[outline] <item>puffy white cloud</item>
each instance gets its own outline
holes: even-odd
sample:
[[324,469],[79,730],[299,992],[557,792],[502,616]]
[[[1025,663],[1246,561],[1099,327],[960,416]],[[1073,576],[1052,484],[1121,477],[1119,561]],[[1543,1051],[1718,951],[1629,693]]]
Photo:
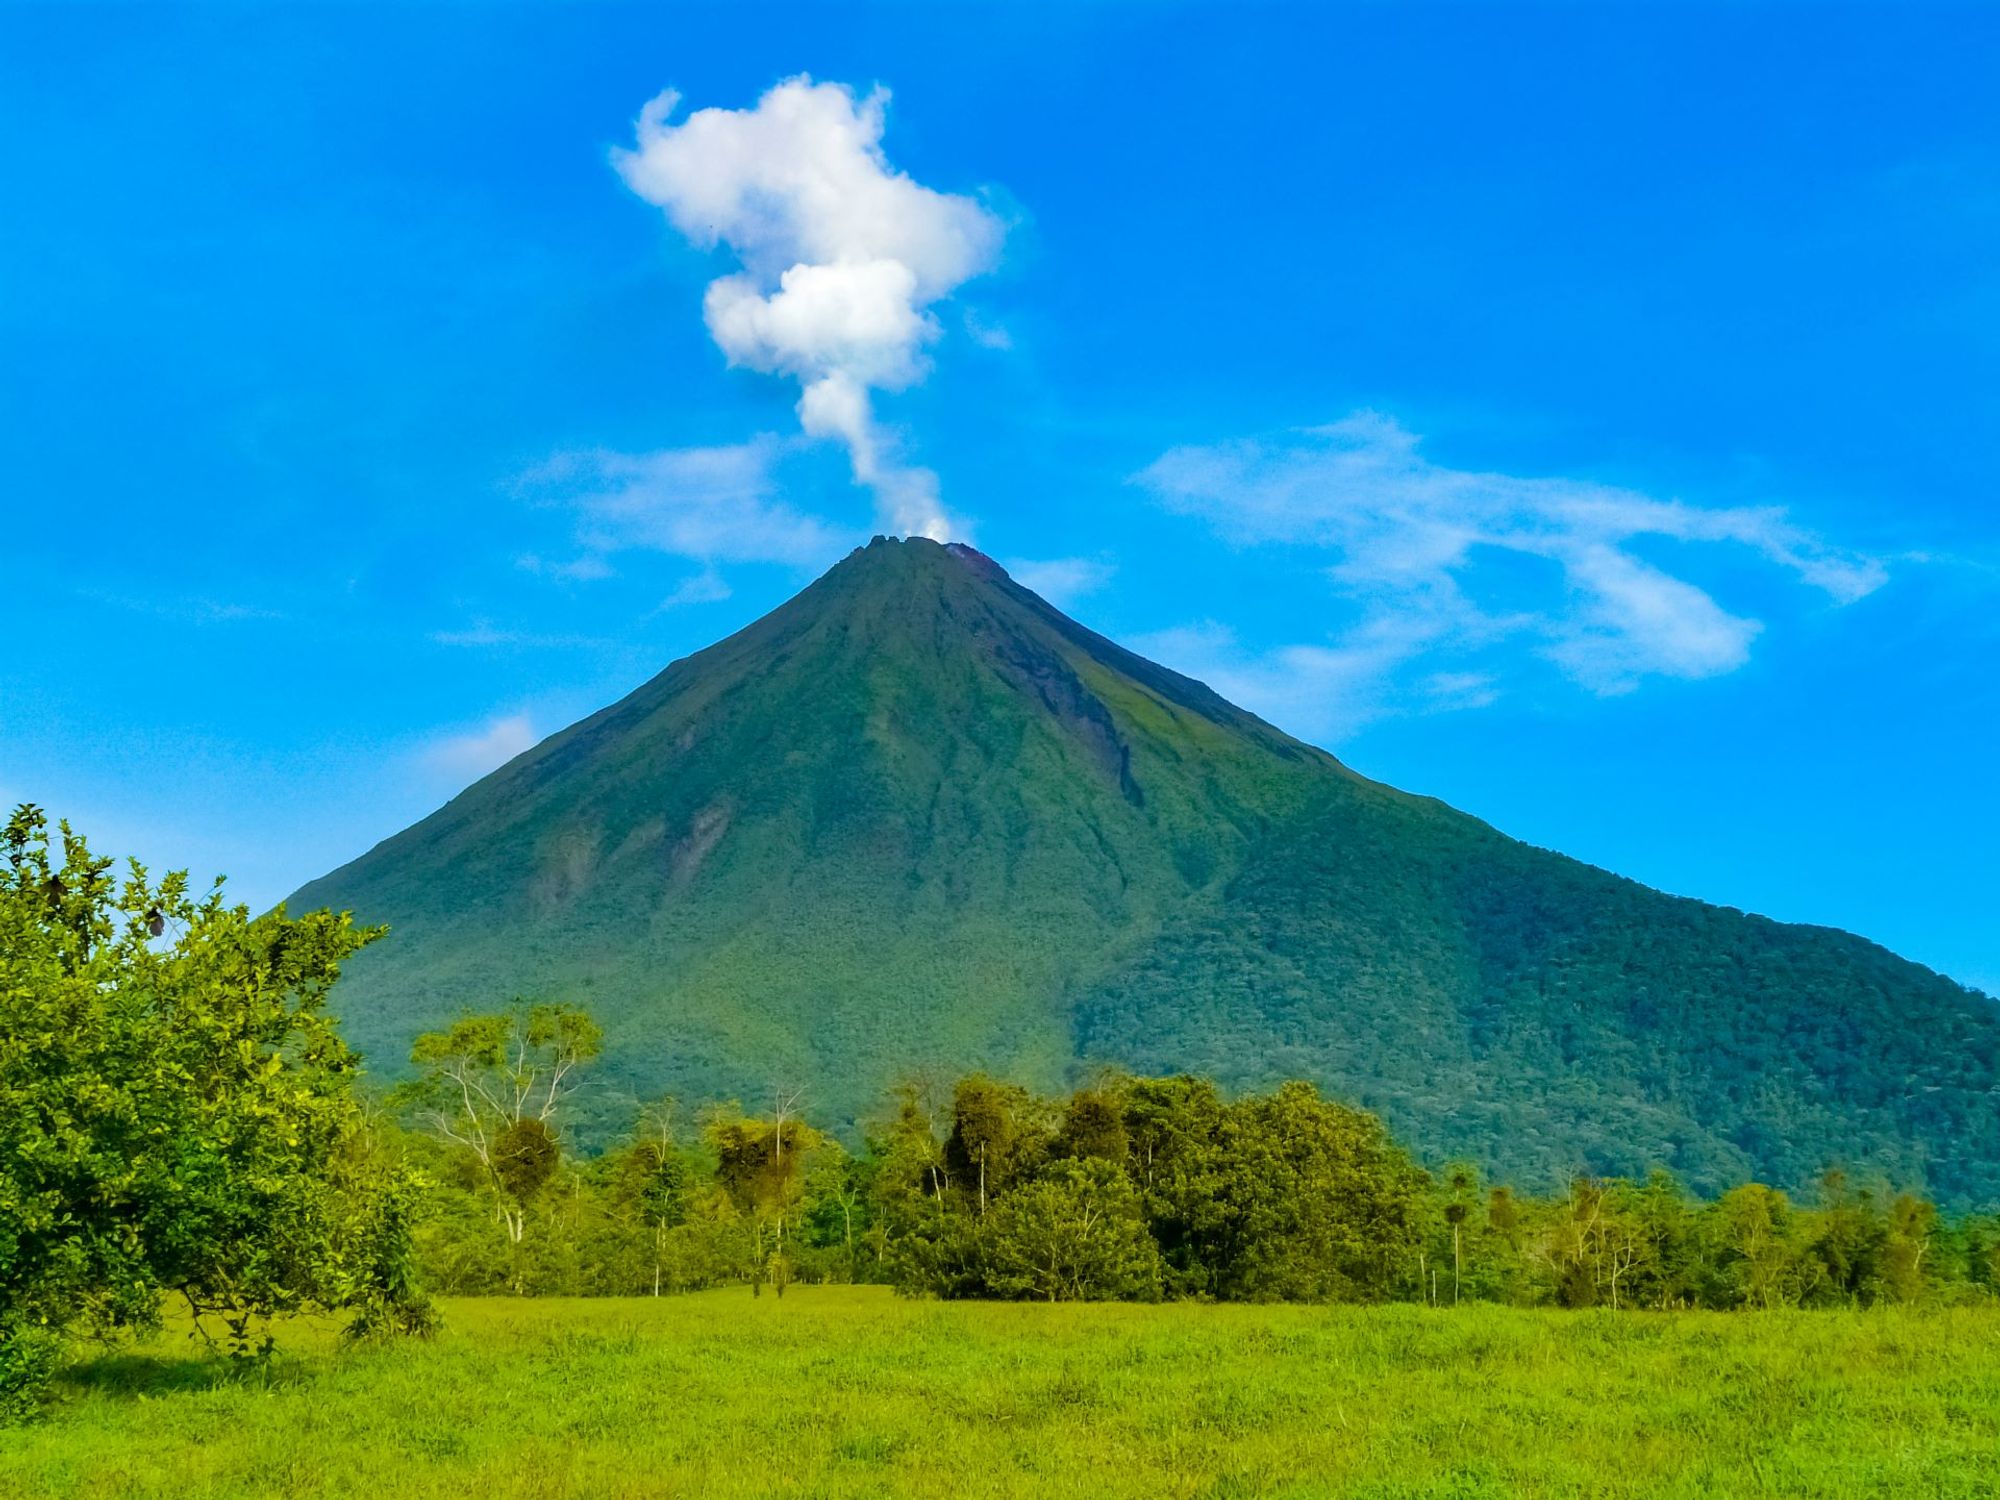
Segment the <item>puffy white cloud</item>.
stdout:
[[915,278],[909,268],[894,260],[862,263],[794,266],[781,275],[778,292],[762,296],[748,275],[724,277],[710,285],[704,303],[709,331],[733,363],[768,372],[790,374],[815,384],[837,376],[858,385],[894,389],[908,385],[923,373],[919,349],[937,335],[937,324],[913,305]]
[[873,411],[872,392],[905,389],[928,372],[927,350],[942,332],[928,308],[995,261],[1003,231],[999,220],[973,199],[933,191],[890,167],[881,146],[889,95],[880,88],[859,99],[848,88],[802,76],[778,84],[747,110],[703,109],[671,124],[680,96],[669,90],[647,104],[639,117],[635,148],[614,152],[614,163],[634,192],[660,207],[678,230],[697,246],[730,248],[745,269],[711,283],[703,303],[707,327],[732,364],[800,380],[799,416],[807,433],[846,444],[856,481],[874,490],[885,521],[893,530],[947,539],[958,529],[942,509],[935,474],[901,463]]
[[[1172,510],[1205,517],[1234,542],[1299,544],[1329,551],[1329,576],[1364,609],[1362,631],[1404,631],[1430,651],[1475,649],[1522,639],[1569,677],[1599,694],[1627,691],[1649,675],[1700,679],[1742,666],[1762,625],[1725,608],[1703,588],[1634,549],[1645,542],[1735,544],[1842,604],[1861,598],[1886,581],[1882,560],[1835,548],[1770,506],[1705,508],[1594,482],[1450,469],[1423,458],[1416,437],[1385,416],[1363,412],[1332,425],[1280,437],[1172,449],[1135,478]],[[1546,571],[1510,590],[1485,582],[1493,561],[1511,559]]]
[[529,717],[523,713],[493,719],[478,730],[446,734],[424,749],[420,758],[425,769],[437,777],[462,784],[478,779],[536,745],[540,737]]
[[766,282],[799,263],[902,262],[918,280],[924,301],[935,300],[987,266],[999,247],[1000,224],[972,199],[935,192],[890,168],[880,146],[890,94],[879,87],[860,100],[847,87],[799,76],[775,85],[750,110],[703,109],[676,126],[667,122],[679,104],[679,93],[668,89],[644,106],[638,122],[636,150],[615,152],[615,163],[635,192],[663,208],[678,230],[699,246],[727,245],[741,256],[750,272]]

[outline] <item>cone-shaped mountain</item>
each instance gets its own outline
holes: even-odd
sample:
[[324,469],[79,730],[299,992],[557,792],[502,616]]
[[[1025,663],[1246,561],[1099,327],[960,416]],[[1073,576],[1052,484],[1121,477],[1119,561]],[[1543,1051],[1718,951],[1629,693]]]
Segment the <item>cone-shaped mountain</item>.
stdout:
[[393,930],[354,962],[335,996],[352,1037],[391,1072],[421,1029],[525,995],[589,1006],[609,1032],[601,1100],[670,1091],[689,1101],[799,1087],[829,1123],[864,1119],[898,1077],[976,1068],[1053,1086],[1094,1065],[1208,1073],[1233,1086],[1302,1076],[1375,1109],[1426,1153],[1467,1155],[1539,1188],[1568,1171],[1633,1172],[1662,1164],[1709,1188],[1750,1176],[1800,1186],[1834,1160],[1963,1202],[2000,1201],[2000,1005],[1859,938],[1675,898],[1513,840],[1440,803],[1372,783],[1206,689],[1075,624],[968,547],[877,539],[772,613],[511,761],[426,819],[294,895],[293,910],[330,904]]

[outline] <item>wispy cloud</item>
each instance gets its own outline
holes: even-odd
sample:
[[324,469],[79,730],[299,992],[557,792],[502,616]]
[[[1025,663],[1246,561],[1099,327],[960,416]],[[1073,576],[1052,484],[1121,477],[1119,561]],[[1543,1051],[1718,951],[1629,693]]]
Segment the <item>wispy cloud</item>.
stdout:
[[999,219],[970,197],[936,192],[891,167],[881,147],[890,95],[880,87],[859,100],[849,88],[800,76],[779,83],[748,110],[704,108],[673,124],[680,96],[669,89],[645,105],[633,149],[613,152],[614,163],[632,190],[661,209],[681,233],[700,247],[728,246],[744,268],[709,285],[703,307],[708,330],[731,364],[796,379],[802,388],[797,413],[809,436],[837,438],[847,448],[855,480],[874,491],[884,523],[895,531],[946,539],[961,529],[945,514],[935,473],[903,462],[873,411],[873,392],[904,390],[922,379],[942,327],[928,309],[996,259],[1003,229]]
[[732,597],[732,591],[727,582],[710,568],[686,578],[661,601],[660,609],[726,601]]
[[989,321],[969,307],[961,312],[961,321],[967,335],[973,342],[983,348],[999,352],[1011,351],[1015,344],[1010,330],[1002,324]]
[[236,602],[202,598],[153,599],[89,589],[79,590],[81,596],[106,605],[175,622],[200,625],[233,623],[249,621],[277,621],[287,618],[283,611]]
[[475,730],[447,732],[422,749],[418,760],[429,775],[459,784],[469,783],[496,769],[535,745],[541,737],[527,714],[514,714],[493,719]]
[[740,444],[672,449],[636,454],[600,450],[560,455],[524,478],[523,489],[576,510],[587,557],[603,559],[605,554],[628,549],[655,550],[711,565],[730,562],[772,562],[804,568],[824,567],[865,537],[800,510],[779,498],[773,471],[785,445],[768,435]]
[[468,646],[475,647],[522,643],[526,638],[523,633],[497,628],[490,621],[480,620],[463,629],[435,631],[429,635],[434,643],[451,646]]
[[1010,559],[1002,564],[1017,582],[1059,607],[1067,608],[1076,601],[1104,587],[1116,573],[1115,566],[1105,561],[1081,557],[1068,557],[1044,560]]
[[1387,636],[1363,636],[1328,646],[1282,646],[1262,653],[1245,647],[1228,626],[1206,621],[1141,635],[1128,642],[1133,650],[1208,684],[1227,699],[1308,740],[1336,740],[1381,717],[1386,711],[1383,682],[1415,653],[1410,643]]
[[526,554],[517,559],[517,565],[521,570],[537,576],[553,578],[571,582],[587,582],[600,581],[614,576],[615,570],[603,556],[591,552],[567,561],[553,561],[534,554]]
[[556,634],[522,630],[500,626],[485,618],[479,618],[463,629],[431,631],[428,639],[437,644],[456,647],[521,647],[571,649],[575,648],[594,649],[617,644],[605,638],[576,634]]
[[[1335,589],[1361,609],[1361,623],[1328,646],[1287,647],[1258,666],[1240,661],[1235,670],[1254,688],[1259,670],[1276,683],[1325,678],[1358,703],[1357,679],[1375,673],[1377,711],[1388,690],[1461,703],[1491,701],[1504,687],[1490,663],[1499,649],[1525,650],[1596,694],[1626,693],[1651,675],[1691,679],[1724,674],[1744,665],[1762,622],[1724,607],[1702,586],[1637,549],[1662,544],[1731,544],[1841,605],[1878,589],[1888,576],[1882,559],[1838,548],[1790,519],[1781,507],[1704,507],[1594,482],[1453,469],[1432,463],[1418,451],[1418,439],[1386,416],[1363,412],[1335,424],[1267,439],[1175,448],[1134,478],[1169,509],[1207,519],[1232,543],[1289,545],[1325,551]],[[1331,649],[1332,660],[1293,654]]]

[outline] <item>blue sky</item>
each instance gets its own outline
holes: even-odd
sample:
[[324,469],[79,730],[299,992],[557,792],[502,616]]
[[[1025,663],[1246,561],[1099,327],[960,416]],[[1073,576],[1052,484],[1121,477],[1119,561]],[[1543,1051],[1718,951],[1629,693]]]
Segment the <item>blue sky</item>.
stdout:
[[[888,524],[968,536],[1090,624],[1201,676],[1369,773],[1670,891],[1861,932],[1969,982],[2000,992],[2000,801],[1993,790],[2000,648],[2000,13],[1986,8],[812,7],[10,8],[0,13],[0,478],[13,649],[0,654],[0,794],[69,814],[106,848],[229,875],[253,904],[272,900],[434,808],[472,777],[784,599],[851,543]],[[681,96],[640,138],[640,110],[668,88]],[[836,90],[765,96],[800,73]]]

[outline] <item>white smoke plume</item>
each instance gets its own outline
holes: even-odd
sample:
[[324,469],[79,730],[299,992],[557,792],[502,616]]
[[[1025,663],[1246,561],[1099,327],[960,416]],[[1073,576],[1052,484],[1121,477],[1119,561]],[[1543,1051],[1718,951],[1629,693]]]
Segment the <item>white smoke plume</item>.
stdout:
[[953,534],[933,471],[901,463],[873,408],[873,392],[907,389],[928,373],[927,349],[942,332],[928,308],[995,261],[1003,230],[999,220],[974,199],[934,191],[891,168],[880,146],[889,94],[880,87],[859,100],[849,88],[800,76],[777,84],[749,110],[703,109],[672,125],[679,95],[670,89],[646,104],[638,120],[636,148],[614,152],[614,164],[633,191],[664,210],[674,227],[699,247],[728,246],[744,268],[709,285],[703,306],[708,329],[732,364],[793,377],[803,384],[797,411],[806,433],[843,442],[856,480],[874,491],[884,524],[898,533],[949,539]]

